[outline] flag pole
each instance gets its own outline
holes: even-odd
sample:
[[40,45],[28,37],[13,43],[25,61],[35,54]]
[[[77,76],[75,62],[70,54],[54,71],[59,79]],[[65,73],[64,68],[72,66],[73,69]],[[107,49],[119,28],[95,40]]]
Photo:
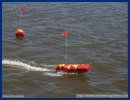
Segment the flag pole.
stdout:
[[23,15],[21,10],[20,13],[21,11],[20,22],[20,28],[22,28],[22,17]]
[[66,38],[66,65],[67,63],[67,48],[68,44],[67,43],[67,35]]
[[68,31],[64,31],[63,33],[62,31],[62,36],[66,37],[65,38],[65,55],[66,65],[68,63],[67,60],[68,60],[67,57],[68,49],[67,51],[68,47],[68,41],[67,40],[68,36],[67,38],[68,34]]

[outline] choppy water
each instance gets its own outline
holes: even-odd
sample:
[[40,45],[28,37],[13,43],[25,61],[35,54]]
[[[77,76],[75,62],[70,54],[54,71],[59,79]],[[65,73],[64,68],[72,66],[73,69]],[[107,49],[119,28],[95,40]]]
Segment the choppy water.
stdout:
[[[2,8],[2,66],[2,89],[3,95],[23,95],[26,97],[76,97],[77,94],[127,94],[128,92],[128,54],[127,48],[128,44],[128,17],[127,10],[128,4],[124,2],[118,3],[119,2],[113,3],[108,2],[106,3],[93,3],[89,2],[83,3],[55,3],[51,2],[45,3],[31,3],[3,3]],[[72,75],[65,73],[55,73],[55,64],[65,63],[65,39],[61,36],[61,32],[65,30],[69,30],[68,43],[68,63],[88,63],[93,66],[93,70],[83,75]],[[27,9],[27,12],[24,12],[22,20],[22,25],[26,31],[26,35],[24,39],[20,40],[15,38],[15,31],[19,26],[19,20],[20,14],[19,9],[21,6]]]

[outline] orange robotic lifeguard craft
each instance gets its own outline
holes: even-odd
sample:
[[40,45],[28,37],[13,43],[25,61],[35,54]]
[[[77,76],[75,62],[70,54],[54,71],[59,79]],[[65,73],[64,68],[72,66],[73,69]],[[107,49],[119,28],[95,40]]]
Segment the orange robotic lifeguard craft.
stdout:
[[92,66],[91,66],[88,64],[58,64],[56,67],[56,71],[60,71],[69,72],[73,72],[82,73],[87,72],[91,70],[92,70]]

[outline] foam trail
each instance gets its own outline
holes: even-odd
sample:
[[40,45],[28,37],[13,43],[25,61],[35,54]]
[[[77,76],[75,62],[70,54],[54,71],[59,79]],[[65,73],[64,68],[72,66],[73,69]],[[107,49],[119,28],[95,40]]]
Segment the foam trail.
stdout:
[[58,73],[44,73],[44,75],[57,77],[63,76],[63,73],[56,72]]
[[53,71],[45,68],[44,68],[32,66],[28,64],[18,61],[8,60],[2,60],[2,64],[8,65],[12,65],[19,66],[28,70],[35,71]]

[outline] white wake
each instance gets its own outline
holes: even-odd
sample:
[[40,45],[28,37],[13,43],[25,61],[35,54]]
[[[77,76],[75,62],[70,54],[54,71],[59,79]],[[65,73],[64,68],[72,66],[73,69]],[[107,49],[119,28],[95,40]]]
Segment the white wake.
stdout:
[[21,68],[24,68],[31,71],[52,71],[52,70],[45,68],[38,67],[32,66],[28,64],[18,61],[12,60],[2,60],[2,64],[7,65],[14,65]]
[[55,70],[53,69],[49,69],[47,68],[52,68],[56,66],[54,65],[42,65],[48,67],[46,68],[45,68],[33,66],[30,65],[25,63],[18,60],[10,60],[4,59],[3,61],[2,59],[2,64],[5,65],[13,65],[10,67],[23,68],[30,71],[39,71],[43,72],[43,75],[54,77],[60,77],[66,74],[70,75],[68,74],[70,73],[60,72],[55,72]]

